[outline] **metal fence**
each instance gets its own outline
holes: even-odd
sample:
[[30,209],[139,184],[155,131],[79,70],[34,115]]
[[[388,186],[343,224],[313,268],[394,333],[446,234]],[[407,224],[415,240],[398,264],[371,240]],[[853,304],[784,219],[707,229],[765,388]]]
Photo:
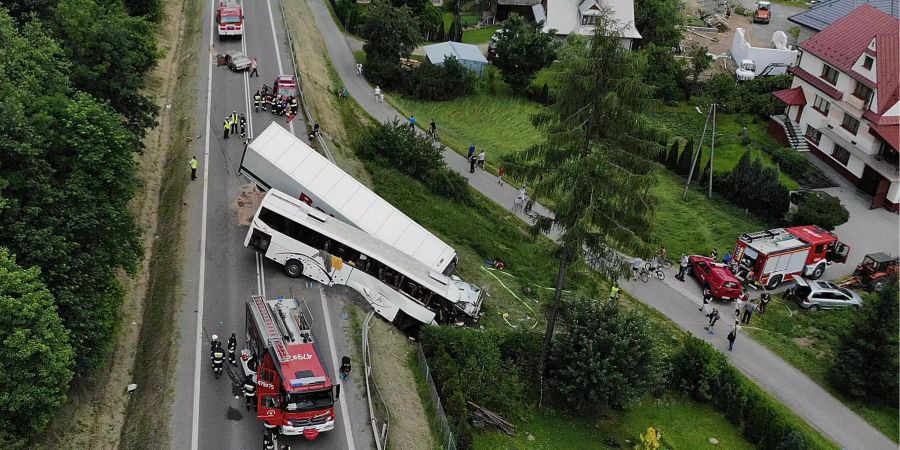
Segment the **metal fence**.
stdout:
[[428,388],[430,396],[430,404],[433,408],[434,416],[436,419],[439,436],[441,440],[441,445],[447,450],[457,450],[456,442],[440,400],[437,390],[432,379],[425,355],[422,349],[421,345],[417,345],[418,366]]

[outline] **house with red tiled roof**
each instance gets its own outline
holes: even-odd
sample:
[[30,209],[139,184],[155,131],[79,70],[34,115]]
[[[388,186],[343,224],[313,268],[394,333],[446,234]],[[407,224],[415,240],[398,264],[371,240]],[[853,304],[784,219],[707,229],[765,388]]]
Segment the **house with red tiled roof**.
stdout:
[[792,88],[772,93],[776,98],[786,105],[785,115],[772,117],[786,132],[788,141],[799,150],[808,150],[823,160],[849,180],[860,190],[872,197],[872,208],[884,207],[896,212],[900,203],[900,171],[898,167],[898,150],[900,143],[900,20],[868,4],[864,4],[799,45],[800,53],[797,65],[789,70],[794,76]]

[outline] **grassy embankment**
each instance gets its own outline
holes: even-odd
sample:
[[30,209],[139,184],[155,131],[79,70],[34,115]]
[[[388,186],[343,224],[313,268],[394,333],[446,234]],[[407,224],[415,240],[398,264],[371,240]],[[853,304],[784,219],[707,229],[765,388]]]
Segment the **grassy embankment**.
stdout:
[[773,299],[765,315],[756,315],[753,319],[753,327],[748,327],[753,338],[777,354],[783,359],[807,375],[815,382],[834,395],[877,429],[896,442],[898,441],[898,408],[879,405],[873,405],[849,399],[838,393],[827,380],[827,374],[838,346],[838,336],[852,325],[852,319],[858,312],[850,309],[813,312],[801,309],[794,303],[785,302],[779,297]]
[[185,18],[176,56],[178,62],[174,77],[175,91],[171,103],[172,113],[166,118],[172,122],[165,125],[171,129],[168,144],[168,155],[163,171],[159,200],[158,221],[150,265],[150,277],[139,345],[144,356],[135,362],[133,380],[140,387],[130,398],[120,444],[122,448],[156,448],[162,443],[168,442],[168,430],[172,392],[177,353],[171,349],[177,342],[177,316],[181,303],[172,299],[182,298],[181,285],[184,232],[184,200],[189,182],[185,161],[189,160],[188,145],[194,135],[192,118],[196,103],[197,65],[190,52],[201,33],[200,16],[201,1],[187,0],[179,13]]

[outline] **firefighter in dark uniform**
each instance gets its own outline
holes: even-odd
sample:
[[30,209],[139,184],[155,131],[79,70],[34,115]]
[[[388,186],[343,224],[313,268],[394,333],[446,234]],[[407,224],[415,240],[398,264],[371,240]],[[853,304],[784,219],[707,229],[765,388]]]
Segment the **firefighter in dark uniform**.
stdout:
[[263,111],[267,113],[268,107],[269,95],[265,86],[261,96],[261,106]]
[[246,124],[247,126],[246,118],[244,114],[241,114],[239,120],[239,122],[240,134],[243,139],[246,135]]
[[256,408],[257,403],[256,398],[256,392],[257,386],[251,374],[245,376],[242,387],[246,402],[246,407],[248,411],[257,409]]
[[277,440],[274,434],[268,431],[264,431],[264,450],[276,450],[277,445],[276,442]]
[[260,101],[262,97],[259,90],[257,90],[253,98],[254,98],[254,106],[255,112],[259,112]]
[[210,357],[212,367],[215,373],[218,375],[224,362],[225,357],[225,353],[222,348],[221,343],[218,339],[217,335],[212,335]]
[[277,98],[274,94],[270,94],[268,102],[269,102],[269,106],[272,113],[274,114],[276,110],[277,100]]
[[235,354],[237,345],[236,333],[232,333],[227,342],[228,358],[231,365],[236,365],[236,358]]
[[297,97],[291,95],[290,99],[290,103],[291,115],[295,116],[297,115],[299,103]]

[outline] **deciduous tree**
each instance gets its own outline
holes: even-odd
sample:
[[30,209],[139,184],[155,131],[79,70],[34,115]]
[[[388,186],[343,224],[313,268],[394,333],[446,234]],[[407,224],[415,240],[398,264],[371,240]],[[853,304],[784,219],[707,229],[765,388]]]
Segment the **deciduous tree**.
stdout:
[[36,268],[24,269],[17,265],[15,259],[6,249],[0,248],[0,371],[4,377],[4,382],[0,385],[0,447],[8,449],[26,448],[27,439],[43,430],[65,399],[72,376],[73,352],[69,342],[69,335],[58,315],[52,296],[41,279]]
[[797,210],[790,215],[789,220],[792,225],[804,225],[815,224],[827,230],[834,230],[836,227],[845,223],[849,220],[849,212],[841,203],[839,199],[835,197],[829,197],[825,198],[814,195],[810,195],[798,206]]
[[689,54],[691,67],[692,79],[693,85],[697,85],[699,76],[712,65],[713,59],[711,55],[709,55],[707,47],[700,46],[693,49]]
[[421,41],[418,24],[410,9],[405,6],[398,8],[383,0],[376,0],[368,8],[365,22],[363,28],[363,33],[367,40],[364,49],[367,58],[366,69],[367,78],[374,83],[384,86],[393,86],[399,81],[401,65],[400,57],[407,58]]
[[681,40],[682,34],[680,27],[683,23],[684,16],[681,11],[682,7],[678,0],[636,0],[635,5],[635,26],[642,37],[638,42],[642,45],[653,44],[667,49],[678,45]]
[[553,61],[555,53],[555,47],[551,32],[542,32],[535,24],[526,23],[522,17],[513,12],[504,23],[497,41],[496,48],[498,59],[495,64],[500,69],[501,77],[516,94],[524,93],[538,71],[550,65]]

